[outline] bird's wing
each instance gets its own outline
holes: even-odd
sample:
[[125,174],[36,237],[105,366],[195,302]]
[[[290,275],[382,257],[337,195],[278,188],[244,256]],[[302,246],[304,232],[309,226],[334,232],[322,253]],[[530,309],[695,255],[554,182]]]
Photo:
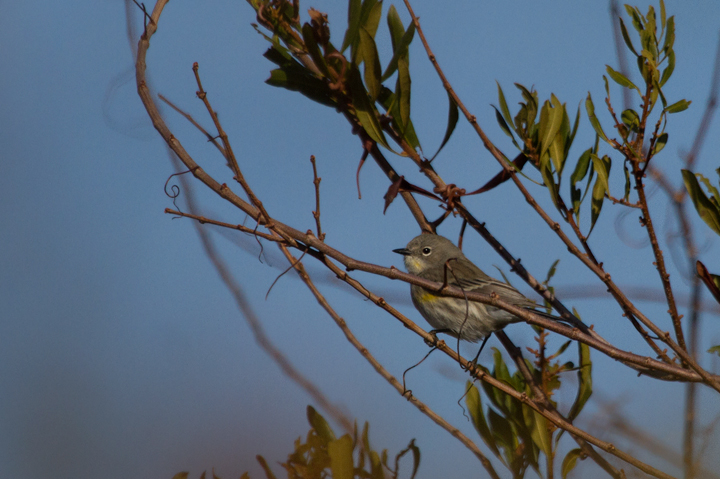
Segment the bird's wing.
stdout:
[[[471,291],[489,295],[494,292],[503,300],[518,306],[535,308],[536,304],[510,285],[495,279],[487,275],[473,264],[463,263],[450,264],[455,274],[448,272],[449,277],[448,282],[467,291]],[[464,278],[459,281],[455,278]]]

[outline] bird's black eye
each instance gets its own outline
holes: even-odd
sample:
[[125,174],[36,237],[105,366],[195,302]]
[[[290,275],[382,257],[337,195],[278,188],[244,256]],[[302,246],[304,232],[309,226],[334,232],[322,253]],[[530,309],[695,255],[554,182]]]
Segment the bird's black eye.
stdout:
[[432,251],[433,250],[429,247],[425,247],[422,250],[422,254],[425,256],[429,256]]

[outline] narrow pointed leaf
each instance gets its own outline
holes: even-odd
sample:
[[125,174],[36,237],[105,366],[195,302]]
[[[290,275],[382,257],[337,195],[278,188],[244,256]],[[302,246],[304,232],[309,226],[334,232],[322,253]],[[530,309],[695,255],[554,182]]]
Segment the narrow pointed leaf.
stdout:
[[589,92],[585,104],[589,119],[594,129],[600,138],[609,143],[609,141],[602,128],[598,119],[595,114],[595,110],[591,95]]
[[497,108],[493,106],[495,110],[496,114],[496,120],[504,133],[511,138],[511,140],[518,150],[523,150],[519,145],[515,139],[511,129],[507,124],[505,120],[500,112]]
[[640,33],[644,30],[644,26],[643,22],[639,13],[636,9],[631,6],[626,4],[625,8],[627,12],[630,16],[632,20],[633,25],[637,32]]
[[307,416],[310,426],[315,430],[319,437],[323,439],[324,442],[328,443],[335,440],[335,435],[331,428],[323,416],[318,413],[312,406],[307,406]]
[[376,45],[373,38],[363,26],[359,31],[359,43],[360,55],[364,63],[364,78],[370,98],[374,102],[380,94],[381,84],[381,68]]
[[448,92],[449,109],[448,114],[448,120],[445,135],[443,139],[439,148],[435,154],[431,159],[431,162],[436,157],[451,137],[453,133],[459,118],[458,106]]
[[604,197],[608,190],[608,181],[610,166],[610,159],[606,156],[601,159],[594,155],[591,156],[595,170],[599,174],[593,188],[591,202],[591,227],[588,233],[588,237],[593,229],[596,222],[599,217],[604,201]]
[[668,133],[661,133],[663,134],[659,135],[655,143],[655,145],[653,149],[653,153],[654,155],[660,152],[665,146],[668,140]]
[[361,22],[360,26],[365,29],[373,38],[375,37],[382,13],[382,0],[364,0],[363,3],[361,13]]
[[388,145],[378,118],[376,110],[368,97],[358,70],[354,65],[350,72],[350,84],[353,104],[357,117],[366,133],[376,142],[391,151],[393,151]]
[[683,181],[695,208],[703,221],[715,232],[720,236],[720,207],[711,201],[702,189],[695,175],[691,171],[683,169],[682,171]]
[[659,83],[660,86],[664,86],[671,76],[674,71],[675,65],[675,54],[673,49],[670,49],[668,53],[668,62],[667,66],[663,71],[661,79]]
[[628,79],[621,73],[616,71],[608,65],[606,65],[606,70],[608,74],[615,82],[621,86],[628,88],[635,89],[639,93],[641,92],[636,85]]
[[665,29],[666,25],[666,14],[665,5],[663,0],[659,0],[660,11],[661,27],[663,29]]
[[681,112],[685,110],[690,106],[691,102],[683,99],[669,106],[665,109],[665,112],[669,113],[669,114]]
[[493,435],[490,430],[484,415],[482,402],[479,390],[468,381],[466,385],[468,392],[465,398],[466,405],[474,426],[483,441],[487,446],[496,456],[501,455],[495,442]]
[[378,100],[388,113],[392,116],[394,128],[399,132],[403,132],[402,137],[415,149],[421,148],[421,146],[415,132],[412,120],[409,120],[406,125],[400,124],[401,116],[398,102],[395,95],[391,90],[384,86],[382,86],[380,95]]
[[407,54],[408,52],[408,47],[412,41],[415,31],[415,27],[414,23],[410,23],[409,27],[402,36],[398,44],[394,48],[394,54],[381,78],[382,82],[386,80],[396,71],[397,71],[399,58]]
[[568,415],[568,420],[573,421],[583,409],[592,394],[592,362],[590,358],[590,350],[588,345],[578,342],[578,388],[576,398]]
[[555,96],[552,94],[552,102],[546,101],[541,110],[539,126],[539,131],[540,155],[544,154],[550,146],[562,124],[563,118],[563,110],[562,106]]
[[500,110],[504,119],[506,123],[513,124],[513,119],[510,113],[503,91],[499,83],[496,81],[498,89],[498,96],[499,100]]
[[634,47],[630,38],[627,30],[622,18],[619,18],[620,25],[623,38],[627,46],[630,51],[637,56],[638,56],[638,54]]
[[360,26],[362,2],[361,0],[349,0],[348,11],[348,27],[345,34],[341,50],[343,52],[352,44],[357,40],[358,32]]
[[674,16],[672,16],[667,19],[667,29],[665,34],[665,38],[663,46],[663,50],[666,51],[672,49],[674,44],[675,37]]
[[624,168],[625,184],[624,197],[625,201],[628,201],[631,190],[631,180],[629,170],[625,164],[623,167]]
[[405,32],[404,27],[397,11],[394,5],[390,5],[387,15],[387,20],[388,28],[390,33],[393,50],[393,52],[397,51],[400,42]]
[[398,60],[398,75],[396,83],[396,97],[399,103],[400,119],[403,126],[408,124],[410,119],[411,99],[411,80],[409,70],[409,59],[407,54],[402,56]]
[[568,452],[562,462],[561,469],[562,479],[567,479],[569,473],[573,470],[576,465],[577,461],[583,454],[582,450],[579,448],[575,448]]

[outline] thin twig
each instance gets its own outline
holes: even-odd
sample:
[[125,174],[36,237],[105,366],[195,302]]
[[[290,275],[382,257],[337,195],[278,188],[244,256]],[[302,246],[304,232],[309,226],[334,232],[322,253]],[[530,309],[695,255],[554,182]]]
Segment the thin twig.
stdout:
[[488,458],[482,453],[475,443],[413,395],[407,395],[404,386],[390,373],[380,363],[354,335],[343,318],[339,316],[326,299],[319,291],[306,271],[302,262],[295,258],[289,251],[286,245],[278,243],[282,251],[320,304],[335,322],[349,341],[382,377],[404,397],[419,410],[437,424],[447,431],[464,445],[478,458],[485,469],[493,479],[500,479],[498,475]]
[[316,223],[317,232],[316,236],[322,241],[324,241],[325,235],[322,231],[320,219],[320,188],[319,188],[321,180],[317,173],[316,160],[313,154],[310,159],[312,165],[313,173],[313,182],[315,189],[316,208],[312,213]]
[[[332,403],[313,382],[304,376],[272,341],[267,335],[260,321],[251,305],[240,284],[237,282],[217,250],[215,244],[206,228],[202,228],[202,222],[195,222],[194,225],[206,255],[213,265],[224,284],[231,294],[251,330],[255,341],[278,366],[285,375],[304,390],[322,410],[326,412],[348,433],[352,433],[354,429],[353,421],[342,412],[340,407]],[[184,196],[189,211],[196,211],[195,201],[190,184],[183,176],[179,180],[183,185]],[[173,160],[177,161],[172,153],[170,155]]]

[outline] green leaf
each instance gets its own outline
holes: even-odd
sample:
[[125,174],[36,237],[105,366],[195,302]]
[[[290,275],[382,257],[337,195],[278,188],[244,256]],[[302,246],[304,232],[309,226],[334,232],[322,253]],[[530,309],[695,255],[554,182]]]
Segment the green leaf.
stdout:
[[512,133],[512,131],[508,125],[500,112],[497,108],[493,106],[495,110],[496,114],[496,120],[503,131],[506,135],[510,137],[514,145],[522,152],[522,148],[519,146]]
[[668,66],[664,69],[659,85],[662,86],[668,81],[672,74],[674,70],[675,66],[675,54],[673,49],[670,49],[667,56],[668,60]]
[[497,443],[503,448],[507,464],[513,463],[513,453],[518,444],[517,437],[513,431],[511,426],[508,420],[491,409],[488,409],[488,416],[490,427]]
[[532,441],[545,453],[546,457],[552,457],[552,444],[548,429],[547,419],[535,410],[532,410],[534,420],[530,429]]
[[582,342],[578,342],[578,388],[576,398],[567,417],[569,421],[573,421],[580,413],[592,394],[592,362],[590,358],[590,347]]
[[644,24],[641,17],[639,11],[631,6],[626,4],[625,8],[627,12],[630,16],[632,20],[633,25],[637,32],[640,33],[644,30]]
[[672,16],[667,19],[667,30],[665,34],[665,38],[663,46],[663,51],[672,50],[674,43],[675,37],[674,16]]
[[585,104],[589,119],[594,129],[600,138],[607,142],[610,142],[601,127],[600,123],[595,114],[595,108],[592,99],[591,95],[588,91],[588,96]]
[[373,38],[363,26],[359,31],[359,57],[364,63],[364,78],[371,101],[375,101],[380,94],[381,84],[381,68],[376,45]]
[[361,11],[361,27],[366,29],[367,32],[374,38],[376,34],[380,19],[382,15],[382,0],[364,0]]
[[397,11],[394,5],[390,5],[387,15],[387,22],[392,44],[393,52],[397,51],[399,45],[403,35],[404,35],[405,31],[404,27]]
[[611,165],[609,157],[605,156],[601,159],[593,154],[591,157],[594,168],[598,175],[597,179],[593,188],[591,206],[591,227],[588,233],[588,237],[590,235],[599,216],[603,205],[605,194],[609,192],[609,185],[608,181],[610,168]]
[[554,95],[551,95],[552,103],[546,100],[540,112],[539,133],[539,155],[541,156],[546,153],[562,124],[564,110],[558,99]]
[[[710,183],[709,179],[698,173],[697,172],[696,176],[699,180],[699,181],[703,183],[708,190],[711,195],[710,199],[712,202],[720,207],[720,192]],[[716,171],[720,177],[720,167]]]
[[627,30],[622,18],[619,18],[620,25],[623,38],[626,44],[630,51],[631,51],[637,56],[639,55],[638,54],[634,47],[630,38]]
[[717,345],[712,347],[707,350],[708,353],[713,353],[718,355],[719,357],[720,355],[720,345]]
[[654,155],[660,152],[665,146],[668,140],[668,133],[661,133],[663,134],[659,135],[655,143],[655,145],[653,149],[653,155]]
[[439,148],[435,154],[431,159],[431,162],[436,157],[451,137],[459,118],[458,106],[457,105],[450,94],[448,93],[449,108],[448,117],[448,121],[446,129],[445,135]]
[[528,129],[528,133],[531,134],[532,127],[534,124],[537,114],[539,105],[537,96],[537,92],[533,91],[532,92],[522,85],[518,83],[513,84],[522,92],[522,95],[526,102],[527,117],[526,118]]
[[568,474],[573,470],[576,465],[578,459],[584,454],[580,448],[575,448],[568,452],[568,453],[563,460],[561,468],[562,479],[567,479]]
[[665,112],[670,114],[675,113],[681,112],[685,110],[689,107],[692,102],[683,99],[665,108]]
[[622,122],[632,131],[636,132],[639,128],[640,123],[640,119],[638,113],[631,109],[627,109],[622,112],[621,117]]
[[558,357],[563,354],[568,347],[572,344],[572,340],[569,340],[564,343],[561,346],[556,352],[553,356],[556,357]]
[[623,165],[625,180],[625,184],[624,197],[625,201],[628,201],[631,190],[631,180],[629,170],[626,164]]
[[666,25],[666,14],[665,5],[663,0],[659,0],[660,11],[661,25],[662,29],[665,29]]
[[553,177],[549,155],[546,152],[540,159],[540,171],[544,181],[545,186],[547,187],[554,205],[559,209],[560,200],[558,186],[555,182]]
[[395,95],[391,90],[384,86],[382,86],[380,95],[378,100],[388,113],[392,116],[393,122],[393,126],[398,132],[402,132],[403,138],[415,149],[420,148],[420,144],[415,132],[412,120],[409,120],[407,124],[403,125],[400,123],[401,115],[398,101]]
[[571,176],[571,183],[573,186],[580,181],[586,176],[591,159],[592,147],[583,153],[578,160],[574,171]]
[[570,179],[571,185],[571,195],[572,207],[577,221],[579,221],[580,206],[582,201],[581,194],[581,190],[574,186],[585,177],[588,171],[591,160],[592,148],[590,148],[581,155],[572,174]]
[[376,142],[391,151],[393,151],[388,145],[377,115],[377,111],[371,103],[363,84],[357,67],[353,65],[350,71],[350,85],[353,104],[356,115],[366,133]]
[[510,113],[503,91],[499,83],[496,81],[498,89],[498,95],[500,107],[500,110],[504,119],[506,123],[513,124],[513,119]]
[[408,54],[408,48],[414,36],[415,30],[415,25],[411,22],[408,28],[403,35],[396,47],[394,47],[394,54],[381,78],[382,82],[386,80],[398,69],[398,60],[402,57]]
[[327,422],[322,415],[319,414],[312,406],[308,405],[307,408],[307,416],[309,424],[326,444],[335,441],[335,435]]
[[299,92],[312,100],[327,106],[335,107],[336,103],[324,81],[312,74],[303,66],[293,59],[288,60],[283,57],[281,53],[271,48],[266,52],[264,56],[272,61],[276,63],[280,62],[281,68],[270,71],[270,77],[265,81],[269,85]]
[[606,70],[608,74],[615,82],[621,86],[631,89],[635,89],[639,93],[641,94],[639,88],[635,84],[625,77],[622,73],[618,72],[613,69],[608,65],[606,65]]
[[396,83],[396,88],[395,95],[399,103],[400,121],[404,131],[404,126],[408,124],[410,119],[411,81],[409,70],[409,59],[407,54],[398,59],[398,75]]
[[345,434],[340,438],[329,443],[327,446],[330,459],[330,468],[334,479],[354,479],[353,450],[353,441],[349,434]]
[[480,393],[476,387],[469,381],[466,384],[467,393],[465,397],[465,402],[476,430],[485,444],[496,456],[500,456],[495,440],[487,424],[483,410]]
[[[684,183],[695,208],[703,221],[714,231],[720,235],[720,207],[709,198],[702,189],[695,175],[689,170],[683,169],[682,174]],[[715,199],[720,201],[720,198]]]
[[356,41],[360,25],[361,17],[362,4],[361,0],[349,0],[348,13],[348,29],[346,30],[341,50],[343,52],[352,44]]

